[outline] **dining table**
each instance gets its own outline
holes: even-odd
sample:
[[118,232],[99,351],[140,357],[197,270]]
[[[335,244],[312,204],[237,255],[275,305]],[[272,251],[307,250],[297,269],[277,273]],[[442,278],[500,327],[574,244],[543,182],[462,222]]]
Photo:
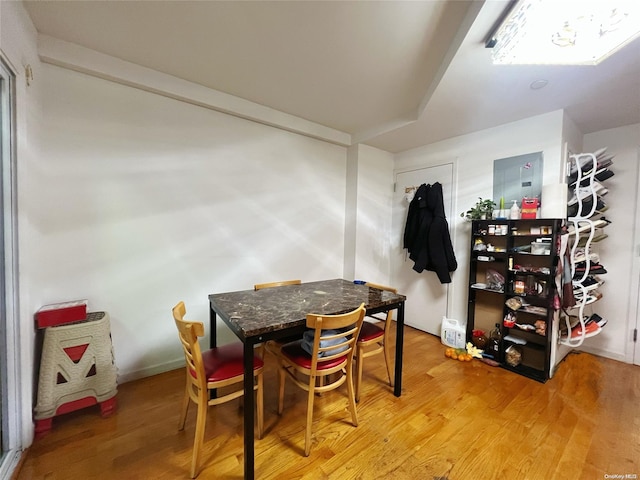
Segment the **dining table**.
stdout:
[[217,347],[217,316],[221,319],[242,342],[244,346],[244,480],[254,480],[254,433],[255,409],[253,367],[254,345],[271,340],[301,336],[306,328],[306,315],[310,313],[330,315],[342,314],[355,309],[364,303],[367,315],[396,310],[396,329],[394,395],[400,398],[402,390],[402,364],[405,296],[366,285],[365,282],[340,279],[333,279],[255,290],[247,290],[210,294],[210,347]]

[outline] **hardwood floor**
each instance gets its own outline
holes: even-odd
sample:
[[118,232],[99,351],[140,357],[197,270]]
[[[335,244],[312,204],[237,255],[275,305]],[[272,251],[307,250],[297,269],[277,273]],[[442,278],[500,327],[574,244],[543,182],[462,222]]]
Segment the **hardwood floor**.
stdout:
[[[265,437],[256,441],[256,479],[446,479],[450,480],[485,479],[595,479],[640,477],[640,371],[638,367],[582,353],[569,355],[552,379],[543,384],[477,361],[460,362],[445,358],[440,339],[407,327],[405,337],[403,396],[396,399],[384,381],[386,373],[382,356],[366,359],[362,398],[358,406],[359,427],[352,427],[343,389],[323,395],[316,400],[311,455],[304,458],[305,392],[288,384],[282,418],[277,415],[277,380],[273,363],[269,360],[265,375]],[[96,406],[54,418],[53,432],[32,444],[14,478],[55,480],[78,479],[188,479],[195,422],[195,408],[190,410],[185,431],[177,431],[178,415],[184,387],[184,373],[181,369],[119,386],[117,413],[112,418],[102,419]],[[240,401],[209,409],[202,469],[198,479],[241,479],[243,474],[242,410]]]

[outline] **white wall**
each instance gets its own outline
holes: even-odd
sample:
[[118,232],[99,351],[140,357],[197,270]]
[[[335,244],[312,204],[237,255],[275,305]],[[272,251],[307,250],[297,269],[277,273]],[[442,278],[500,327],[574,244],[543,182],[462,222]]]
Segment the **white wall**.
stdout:
[[346,175],[347,191],[345,203],[345,231],[344,248],[343,271],[345,279],[355,279],[356,244],[357,214],[356,210],[358,201],[358,168],[359,148],[356,144],[347,148],[347,162]]
[[[453,217],[448,219],[452,240],[458,263],[458,270],[452,274],[449,296],[449,317],[466,322],[467,317],[468,270],[469,264],[470,224],[460,217],[459,213],[465,211],[476,202],[478,197],[493,198],[493,161],[497,159],[541,151],[544,159],[543,176],[543,185],[558,182],[560,177],[561,147],[563,111],[557,111],[501,126],[446,140],[397,154],[395,164],[395,172],[417,168],[437,165],[454,160],[454,194]],[[407,304],[425,302],[420,298],[407,298]],[[428,311],[430,305],[422,304],[418,308],[413,304],[413,309]],[[432,271],[415,275],[435,275]]]
[[609,208],[603,215],[612,222],[604,231],[609,237],[591,246],[600,254],[602,264],[608,273],[600,277],[606,282],[600,289],[604,297],[587,309],[588,314],[595,312],[607,319],[608,323],[599,335],[585,340],[581,349],[607,357],[631,363],[634,355],[633,329],[637,327],[637,307],[638,303],[640,239],[637,237],[640,207],[638,195],[639,168],[640,124],[637,124],[584,135],[584,152],[593,152],[603,147],[607,147],[607,152],[615,155],[611,169],[616,174],[603,183],[610,192],[603,198]]
[[[571,118],[565,114],[563,118],[563,132],[562,136],[563,142],[563,154],[568,162],[569,154],[575,154],[583,152],[583,135],[579,130]],[[562,168],[561,175],[566,175],[566,164],[562,164]]]
[[356,215],[355,265],[354,278],[381,284],[389,284],[390,280],[391,250],[390,242],[391,234],[391,214],[393,194],[393,173],[394,163],[392,154],[372,147],[361,145],[358,148],[357,198]]
[[[305,281],[342,277],[345,204],[346,148],[333,145],[54,66],[44,65],[41,81],[44,95],[41,144],[43,156],[33,160],[31,198],[41,206],[34,221],[38,237],[39,250],[31,252],[39,266],[32,283],[35,301],[43,304],[87,297],[90,309],[110,312],[115,353],[122,381],[166,369],[182,360],[170,314],[171,307],[181,299],[187,304],[188,318],[208,320],[208,293],[252,288],[254,283],[296,277]],[[232,340],[231,333],[221,324],[222,339]]]

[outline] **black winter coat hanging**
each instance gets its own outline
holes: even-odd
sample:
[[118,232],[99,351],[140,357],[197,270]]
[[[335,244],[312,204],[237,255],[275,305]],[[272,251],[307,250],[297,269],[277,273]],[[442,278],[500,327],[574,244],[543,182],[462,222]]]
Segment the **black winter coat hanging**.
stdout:
[[409,206],[407,220],[404,233],[403,245],[408,251],[410,259],[415,262],[413,269],[419,273],[425,270],[434,271],[442,284],[451,282],[450,272],[457,270],[457,263],[452,245],[445,213],[441,184],[437,182],[432,185],[422,184],[416,192],[414,197]]

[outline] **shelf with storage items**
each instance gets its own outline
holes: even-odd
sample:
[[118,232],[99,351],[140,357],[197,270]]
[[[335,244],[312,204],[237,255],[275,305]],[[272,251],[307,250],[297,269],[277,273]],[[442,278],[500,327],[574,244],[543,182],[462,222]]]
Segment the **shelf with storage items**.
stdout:
[[502,220],[474,220],[472,224],[471,252],[470,259],[467,334],[467,340],[470,341],[472,336],[472,330],[477,329],[482,330],[488,334],[494,327],[495,323],[501,323],[504,302],[505,280],[507,271],[509,222]]
[[[501,343],[496,360],[505,368],[543,382],[550,377],[551,327],[557,312],[554,307],[556,266],[558,262],[557,241],[562,223],[561,219],[530,219],[532,220],[473,221],[472,231],[467,330],[467,338],[470,342],[474,330],[483,330],[488,334],[494,327],[496,323],[500,325]],[[499,234],[495,234],[497,225],[500,225]],[[478,288],[478,284],[484,284],[484,288]]]

